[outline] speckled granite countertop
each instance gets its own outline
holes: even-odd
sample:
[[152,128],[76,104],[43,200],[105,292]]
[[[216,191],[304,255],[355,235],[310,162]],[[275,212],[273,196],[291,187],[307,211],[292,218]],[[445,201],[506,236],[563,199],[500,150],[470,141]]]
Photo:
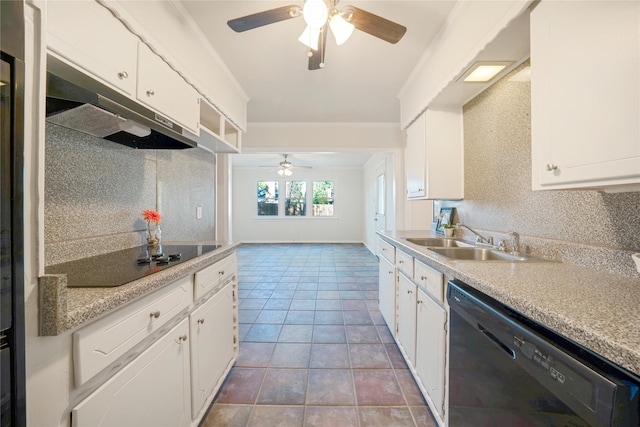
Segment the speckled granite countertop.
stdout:
[[[40,328],[40,335],[48,336],[56,335],[79,326],[108,312],[197,271],[223,258],[236,250],[241,244],[230,242],[198,242],[202,244],[212,244],[221,245],[218,249],[163,270],[138,280],[133,281],[121,286],[106,288],[66,288],[66,275],[48,275],[41,277],[39,282]],[[174,242],[179,244],[184,242]]]
[[378,233],[381,237],[401,250],[445,273],[460,280],[632,372],[640,374],[640,279],[606,273],[570,263],[531,263],[451,260],[440,256],[406,240],[409,237],[436,237],[427,231],[386,231]]

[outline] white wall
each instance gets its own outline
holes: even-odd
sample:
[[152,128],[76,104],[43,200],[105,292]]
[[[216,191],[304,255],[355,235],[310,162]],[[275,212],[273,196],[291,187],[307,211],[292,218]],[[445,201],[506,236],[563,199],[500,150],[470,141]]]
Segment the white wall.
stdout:
[[[364,193],[362,168],[304,169],[296,169],[290,180],[331,180],[335,182],[334,218],[300,217],[257,217],[257,181],[262,180],[273,180],[280,179],[279,192],[281,199],[285,196],[284,180],[269,168],[233,168],[232,187],[233,240],[246,243],[287,242],[364,242]],[[307,193],[311,192],[310,184],[307,184]],[[309,215],[311,209],[307,208]]]

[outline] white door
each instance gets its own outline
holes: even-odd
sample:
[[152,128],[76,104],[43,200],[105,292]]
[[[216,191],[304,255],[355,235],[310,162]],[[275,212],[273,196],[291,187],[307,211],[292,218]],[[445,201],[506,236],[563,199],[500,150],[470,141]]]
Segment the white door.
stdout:
[[416,361],[416,296],[416,285],[401,273],[399,273],[397,304],[397,338],[411,364],[415,367]]
[[193,312],[190,317],[191,343],[192,405],[192,413],[194,418],[199,414],[205,401],[209,398],[215,387],[220,385],[223,374],[233,360],[235,348],[234,335],[233,283],[229,283],[225,288],[212,297],[205,303]]
[[379,305],[380,311],[392,334],[395,335],[396,322],[395,321],[396,311],[395,313],[396,303],[395,266],[388,261],[385,257],[381,256],[379,258]]
[[386,218],[385,214],[386,210],[386,192],[385,169],[384,162],[377,170],[376,192],[375,209],[375,218],[374,218],[376,230],[386,230]]
[[444,419],[445,372],[446,348],[446,334],[445,327],[447,315],[445,309],[438,304],[422,290],[418,289],[417,304],[417,327],[418,331],[416,349],[416,370],[438,412],[438,418]]
[[95,426],[116,427],[188,427],[191,423],[189,346],[187,342],[189,335],[189,322],[185,319],[135,359],[125,368],[114,376],[73,409],[72,422],[73,427]]

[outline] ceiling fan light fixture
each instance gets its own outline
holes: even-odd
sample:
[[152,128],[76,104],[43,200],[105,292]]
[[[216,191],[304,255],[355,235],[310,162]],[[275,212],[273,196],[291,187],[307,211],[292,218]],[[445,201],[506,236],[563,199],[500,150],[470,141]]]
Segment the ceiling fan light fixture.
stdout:
[[292,175],[292,171],[290,169],[286,168],[282,168],[277,171],[278,175],[283,176],[287,176],[287,177]]
[[306,0],[303,9],[303,15],[304,19],[308,26],[314,28],[318,29],[324,26],[327,20],[328,16],[328,10],[326,5],[323,0]]
[[340,13],[334,13],[329,22],[329,25],[334,36],[336,40],[337,45],[341,45],[347,41],[353,33],[355,26],[342,17]]
[[299,41],[308,47],[313,50],[318,50],[318,45],[320,33],[320,28],[314,28],[310,26],[307,26],[301,35],[298,39]]

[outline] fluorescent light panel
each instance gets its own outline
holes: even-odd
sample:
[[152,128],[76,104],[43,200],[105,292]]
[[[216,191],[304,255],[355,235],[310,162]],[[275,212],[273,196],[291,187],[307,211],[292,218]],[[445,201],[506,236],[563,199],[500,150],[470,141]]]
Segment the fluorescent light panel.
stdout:
[[461,81],[473,83],[488,83],[507,67],[514,63],[511,61],[478,61],[466,72],[462,76],[458,81]]

